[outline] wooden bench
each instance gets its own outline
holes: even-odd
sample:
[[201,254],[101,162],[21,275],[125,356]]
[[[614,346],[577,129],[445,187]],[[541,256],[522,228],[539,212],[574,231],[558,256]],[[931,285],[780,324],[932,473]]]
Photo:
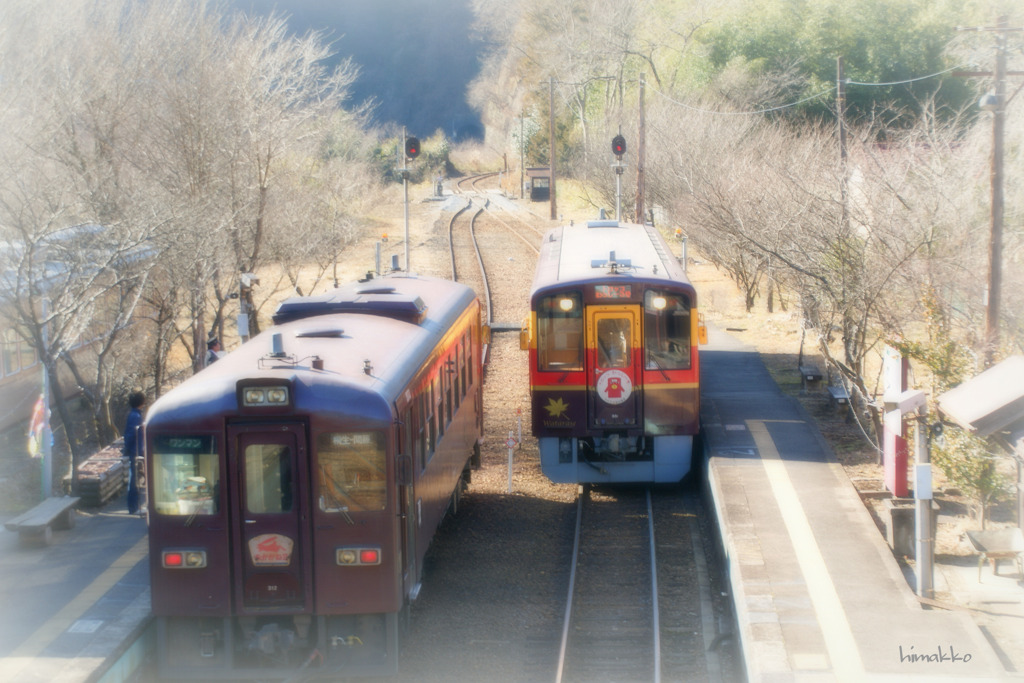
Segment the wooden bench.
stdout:
[[74,510],[80,499],[76,497],[64,496],[47,498],[30,510],[8,521],[4,525],[7,530],[18,533],[20,542],[25,545],[47,545],[51,540],[53,529],[69,529],[73,527],[75,522]]
[[801,375],[802,388],[804,392],[816,391],[820,389],[821,382],[823,378],[823,374],[817,366],[809,364],[803,364],[798,367]]

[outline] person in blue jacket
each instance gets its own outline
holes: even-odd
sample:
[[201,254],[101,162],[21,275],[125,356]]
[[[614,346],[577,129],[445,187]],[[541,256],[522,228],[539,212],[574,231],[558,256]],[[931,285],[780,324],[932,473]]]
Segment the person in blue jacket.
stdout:
[[123,455],[128,458],[129,478],[127,496],[127,506],[129,514],[137,514],[139,510],[139,492],[137,480],[137,459],[141,454],[141,445],[139,441],[139,433],[143,418],[142,410],[146,402],[145,394],[141,391],[135,390],[129,395],[128,400],[131,409],[127,417],[124,433],[124,446]]

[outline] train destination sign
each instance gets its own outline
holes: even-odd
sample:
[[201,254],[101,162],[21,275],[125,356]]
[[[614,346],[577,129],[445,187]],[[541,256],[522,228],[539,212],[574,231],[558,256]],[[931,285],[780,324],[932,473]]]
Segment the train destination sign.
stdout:
[[628,299],[632,297],[631,290],[631,285],[595,285],[595,299]]

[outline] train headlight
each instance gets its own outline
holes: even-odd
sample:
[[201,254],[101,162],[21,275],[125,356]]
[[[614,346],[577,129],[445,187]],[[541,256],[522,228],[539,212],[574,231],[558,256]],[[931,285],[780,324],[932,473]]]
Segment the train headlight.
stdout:
[[244,389],[242,394],[244,406],[249,407],[272,406],[283,406],[288,404],[289,400],[288,386],[269,386],[267,387],[249,387]]
[[381,553],[380,548],[374,547],[346,547],[336,549],[336,563],[341,566],[355,566],[378,565],[381,563]]
[[571,311],[574,307],[574,299],[566,297],[559,300],[558,304],[560,309],[565,312]]
[[254,406],[266,404],[266,390],[263,388],[249,388],[244,391],[244,404],[247,406]]
[[657,310],[664,310],[667,305],[667,301],[665,297],[661,296],[655,296],[651,301],[653,307]]
[[193,549],[172,549],[162,551],[162,567],[172,569],[198,569],[207,567],[207,556],[205,550]]
[[288,391],[286,387],[271,387],[266,390],[267,403],[273,405],[284,405],[288,403]]

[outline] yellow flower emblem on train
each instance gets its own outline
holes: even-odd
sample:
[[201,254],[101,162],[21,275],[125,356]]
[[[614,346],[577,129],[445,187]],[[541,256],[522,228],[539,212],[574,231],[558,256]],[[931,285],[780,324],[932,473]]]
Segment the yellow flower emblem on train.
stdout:
[[545,407],[551,418],[558,418],[563,416],[567,410],[569,406],[560,396],[558,399],[548,399],[548,403]]

